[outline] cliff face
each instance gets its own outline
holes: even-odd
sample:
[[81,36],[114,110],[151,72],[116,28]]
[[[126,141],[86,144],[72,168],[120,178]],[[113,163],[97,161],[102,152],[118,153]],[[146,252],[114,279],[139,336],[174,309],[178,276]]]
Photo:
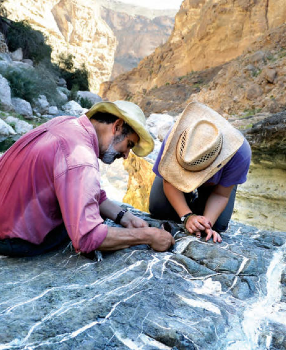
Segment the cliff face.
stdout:
[[198,71],[224,64],[244,53],[251,45],[255,41],[267,31],[282,25],[286,18],[286,5],[285,1],[263,0],[259,1],[247,0],[234,1],[230,0],[185,0],[176,16],[174,30],[166,44],[156,49],[154,53],[141,61],[137,68],[126,74],[120,76],[112,83],[108,82],[101,86],[101,95],[107,99],[123,98],[137,91],[143,92],[152,88],[162,86],[169,82],[176,77],[181,77],[193,71]]
[[170,35],[174,25],[174,17],[164,16],[155,17],[151,19],[147,17],[138,15],[130,15],[126,12],[118,12],[104,7],[101,12],[102,17],[112,30],[116,37],[118,42],[111,78],[112,79],[124,72],[128,71],[137,66],[140,61],[145,57],[149,55],[159,46],[166,42]]
[[96,1],[92,0],[46,0],[42,1],[28,0],[23,1],[7,0],[4,5],[8,12],[8,17],[13,20],[27,20],[35,29],[40,30],[46,34],[49,43],[53,48],[52,57],[56,62],[59,53],[71,53],[75,58],[75,66],[78,67],[85,63],[90,74],[90,82],[91,90],[97,91],[101,82],[109,79],[113,64],[116,47],[116,38],[106,23],[101,19],[100,8]]
[[166,11],[160,16],[158,11],[154,11],[114,1],[100,0],[48,0],[40,1],[30,0],[24,1],[6,0],[4,5],[11,20],[27,20],[35,29],[40,30],[47,36],[49,44],[53,47],[52,57],[55,62],[60,53],[71,54],[75,57],[75,68],[80,67],[84,62],[90,74],[90,86],[92,91],[97,92],[101,83],[137,66],[138,62],[147,55],[151,54],[156,48],[166,42],[173,28],[175,14],[173,10]]

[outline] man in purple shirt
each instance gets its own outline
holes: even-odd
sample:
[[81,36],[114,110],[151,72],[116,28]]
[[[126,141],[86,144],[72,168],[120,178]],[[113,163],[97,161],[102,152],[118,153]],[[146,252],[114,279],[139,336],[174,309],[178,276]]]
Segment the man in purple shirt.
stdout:
[[[53,249],[67,239],[71,240],[76,251],[87,254],[97,250],[116,250],[139,244],[148,244],[156,251],[166,251],[174,242],[173,237],[165,230],[149,227],[146,222],[107,199],[105,191],[100,186],[99,159],[108,164],[121,157],[126,159],[131,149],[139,156],[145,156],[153,150],[153,140],[145,126],[145,117],[141,109],[135,104],[125,101],[115,102],[101,102],[94,105],[86,114],[79,117],[57,117],[29,132],[19,139],[0,159],[0,254],[11,256],[31,256],[40,254]],[[111,219],[125,228],[109,227],[103,223],[103,217]]]
[[201,238],[201,231],[206,233],[206,241],[212,237],[214,242],[221,242],[220,233],[226,230],[233,211],[237,185],[245,182],[249,168],[251,157],[251,152],[249,144],[239,131],[234,128],[221,116],[207,106],[195,102],[189,104],[175,124],[165,137],[153,168],[156,175],[151,191],[149,209],[152,215],[161,219],[173,219],[183,223],[187,231]]

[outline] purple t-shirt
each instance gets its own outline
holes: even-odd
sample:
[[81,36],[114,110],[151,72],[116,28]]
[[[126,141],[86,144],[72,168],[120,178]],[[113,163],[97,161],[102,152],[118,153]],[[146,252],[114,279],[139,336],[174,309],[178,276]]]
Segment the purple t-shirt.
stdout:
[[[251,159],[251,149],[246,139],[245,138],[242,145],[230,160],[216,173],[208,180],[207,179],[206,183],[215,185],[219,184],[225,187],[228,187],[232,185],[242,184],[246,181]],[[160,174],[158,169],[161,158],[165,147],[166,141],[172,129],[172,127],[168,132],[163,141],[159,152],[157,158],[153,167],[153,172],[158,176],[162,178]]]

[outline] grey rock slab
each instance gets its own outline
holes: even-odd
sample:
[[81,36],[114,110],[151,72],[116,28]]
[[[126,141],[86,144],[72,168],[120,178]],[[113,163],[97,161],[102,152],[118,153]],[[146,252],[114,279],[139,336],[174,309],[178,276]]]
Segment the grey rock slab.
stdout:
[[[223,237],[223,244],[214,244],[185,234],[181,227],[171,221],[166,227],[176,237],[176,244],[168,252],[160,253],[142,245],[115,252],[101,253],[90,259],[76,253],[67,246],[42,256],[31,258],[14,258],[0,257],[0,281],[1,285],[0,314],[0,349],[174,349],[265,349],[268,343],[272,349],[281,349],[286,339],[279,333],[286,328],[285,280],[286,232],[260,231],[252,227],[233,222]],[[163,222],[153,219],[147,214],[134,210],[134,214],[145,218],[151,226],[160,227]],[[106,220],[107,225],[113,225],[112,221]]]

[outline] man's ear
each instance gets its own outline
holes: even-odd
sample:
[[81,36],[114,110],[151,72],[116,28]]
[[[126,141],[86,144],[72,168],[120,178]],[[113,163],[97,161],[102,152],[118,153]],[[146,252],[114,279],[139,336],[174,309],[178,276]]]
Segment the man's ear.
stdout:
[[112,131],[114,135],[117,134],[117,135],[121,134],[122,130],[122,129],[124,122],[122,119],[117,119],[113,124]]

